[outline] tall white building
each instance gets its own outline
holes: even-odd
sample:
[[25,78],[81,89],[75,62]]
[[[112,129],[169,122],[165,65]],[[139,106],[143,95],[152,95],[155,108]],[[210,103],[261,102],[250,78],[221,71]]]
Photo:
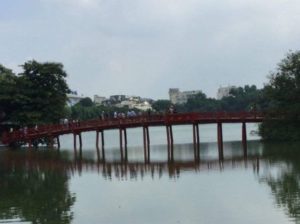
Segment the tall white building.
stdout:
[[67,94],[67,105],[69,106],[73,106],[78,103],[81,99],[85,98],[84,96],[80,96],[76,94]]
[[226,87],[220,87],[218,90],[217,95],[217,99],[219,100],[223,98],[224,97],[230,96],[230,91],[235,88],[237,87],[233,86],[228,86]]
[[94,96],[94,103],[97,104],[101,105],[103,102],[104,101],[106,100],[106,97],[95,95]]
[[169,97],[172,104],[183,104],[187,102],[189,98],[198,94],[202,92],[200,90],[186,91],[181,92],[179,89],[180,88],[170,88],[169,91]]

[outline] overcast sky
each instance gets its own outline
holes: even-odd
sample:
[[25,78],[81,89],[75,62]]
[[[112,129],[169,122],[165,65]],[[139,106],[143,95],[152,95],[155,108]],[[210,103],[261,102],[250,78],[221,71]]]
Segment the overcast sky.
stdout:
[[19,65],[30,59],[34,59],[41,62],[52,61],[63,63],[68,74],[69,86],[80,93],[89,96],[97,95],[106,96],[116,94],[137,95],[156,99],[168,97],[168,88],[177,87],[183,90],[201,90],[209,96],[215,97],[219,86],[254,84],[261,88],[267,81],[267,74],[276,68],[276,64],[284,57],[289,50],[300,50],[300,0],[153,0],[0,0],[0,63],[17,71]]

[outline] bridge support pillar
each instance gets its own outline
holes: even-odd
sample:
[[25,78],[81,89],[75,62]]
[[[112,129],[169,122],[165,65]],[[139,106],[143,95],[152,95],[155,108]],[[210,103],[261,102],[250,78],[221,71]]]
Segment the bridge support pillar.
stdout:
[[104,138],[104,131],[101,131],[101,140],[102,148],[104,148],[104,143],[105,145]]
[[222,127],[222,123],[218,122],[217,125],[217,131],[218,141],[218,145],[219,159],[222,160],[224,159],[223,148],[223,136]]
[[104,162],[105,160],[105,154],[104,143],[105,145],[104,138],[104,130],[102,130],[101,134],[101,138],[102,152],[102,158]]
[[101,130],[97,130],[96,133],[96,147],[98,150],[99,146],[99,133],[103,133],[102,132]]
[[96,149],[99,149],[99,131],[96,131]]
[[244,157],[247,157],[247,135],[246,128],[246,124],[244,121],[242,124],[242,141],[243,149]]
[[59,136],[56,137],[57,143],[57,148],[60,149],[60,140]]
[[[125,156],[125,161],[127,161],[127,133],[125,128],[119,128],[120,145],[120,147],[121,160],[124,160],[124,154]],[[123,143],[123,135],[124,137],[124,146]],[[123,149],[124,147],[124,151]]]
[[167,134],[168,148],[168,160],[170,161],[174,161],[174,153],[173,138],[172,125],[168,125],[166,126],[167,130]]
[[200,160],[200,143],[199,132],[199,128],[198,124],[193,124],[193,140],[194,150],[194,154],[195,160]]
[[81,150],[82,148],[82,138],[81,133],[78,134],[79,138],[79,144]]
[[128,159],[128,155],[127,144],[127,132],[126,128],[123,129],[124,137],[124,142],[125,146],[124,144],[125,154],[125,161],[129,160]]
[[101,135],[101,144],[102,158],[104,162],[105,158],[104,143],[104,131],[102,130],[97,130],[96,133],[96,143],[97,157],[99,162],[101,159],[100,153],[99,142],[99,132]]
[[145,162],[150,162],[150,143],[149,130],[148,126],[143,126],[143,132],[144,148],[144,154]]
[[77,134],[79,138],[79,146],[81,152],[82,149],[82,138],[81,133],[77,133],[79,134],[75,133],[73,134],[74,140],[74,149],[77,150]]

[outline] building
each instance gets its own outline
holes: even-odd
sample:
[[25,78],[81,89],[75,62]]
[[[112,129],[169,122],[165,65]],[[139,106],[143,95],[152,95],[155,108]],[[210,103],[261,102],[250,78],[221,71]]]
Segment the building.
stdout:
[[115,104],[115,106],[120,108],[127,107],[130,109],[136,109],[144,111],[152,110],[152,108],[151,104],[147,101],[143,101],[132,98],[127,98],[127,99],[117,104]]
[[126,96],[124,95],[112,95],[112,97],[111,95],[109,99],[111,103],[112,104],[116,104],[121,102],[125,100],[126,98]]
[[67,94],[67,104],[69,107],[73,106],[78,103],[81,99],[85,98],[84,96],[80,96],[76,94],[72,93],[71,94]]
[[95,104],[102,105],[103,103],[106,99],[106,97],[95,95],[94,96],[94,102]]
[[139,103],[134,106],[134,108],[139,109],[137,110],[148,111],[152,110],[152,107],[150,103],[146,101]]
[[189,98],[198,94],[202,92],[200,90],[186,91],[181,92],[179,89],[180,88],[170,88],[169,91],[169,97],[172,104],[183,104],[187,102]]
[[223,97],[227,97],[230,96],[230,91],[235,88],[237,87],[234,86],[229,86],[225,87],[220,87],[218,90],[217,95],[217,99],[219,100],[223,98]]

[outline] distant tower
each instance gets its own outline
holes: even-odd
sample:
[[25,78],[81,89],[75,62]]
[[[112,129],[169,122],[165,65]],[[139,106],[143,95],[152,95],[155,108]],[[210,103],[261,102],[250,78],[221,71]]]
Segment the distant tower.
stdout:
[[230,96],[230,92],[231,90],[237,88],[234,86],[229,86],[225,87],[220,87],[218,90],[217,95],[217,99],[219,100],[223,98],[223,97],[227,97]]
[[178,97],[180,94],[179,88],[170,88],[169,91],[169,98],[172,104],[177,104],[177,101]]

